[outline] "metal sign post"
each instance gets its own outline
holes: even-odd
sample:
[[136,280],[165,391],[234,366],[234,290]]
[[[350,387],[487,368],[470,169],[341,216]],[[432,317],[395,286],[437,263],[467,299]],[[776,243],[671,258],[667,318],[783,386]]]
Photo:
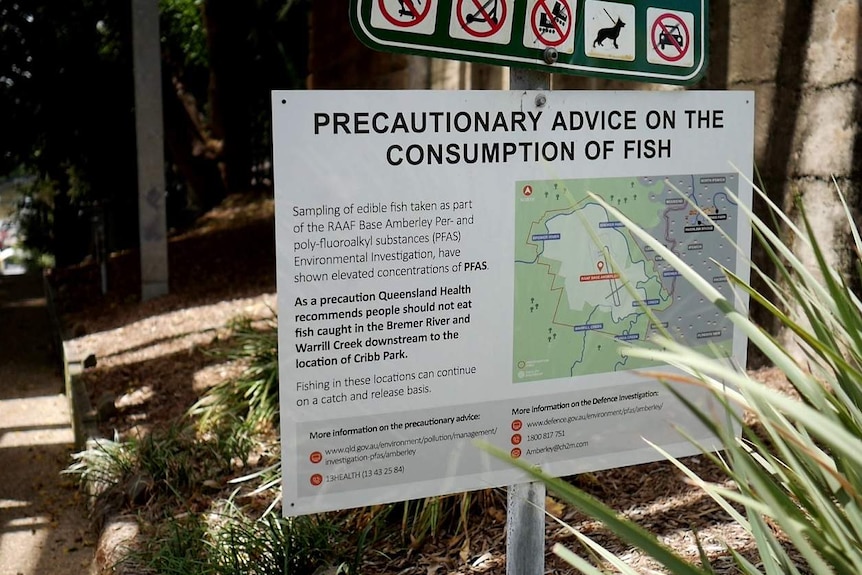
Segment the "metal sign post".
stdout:
[[[531,482],[524,484],[509,485],[507,489],[506,562],[506,575],[542,575],[544,571],[545,537],[545,484],[538,482]],[[550,74],[524,69],[510,68],[510,90],[550,90]]]

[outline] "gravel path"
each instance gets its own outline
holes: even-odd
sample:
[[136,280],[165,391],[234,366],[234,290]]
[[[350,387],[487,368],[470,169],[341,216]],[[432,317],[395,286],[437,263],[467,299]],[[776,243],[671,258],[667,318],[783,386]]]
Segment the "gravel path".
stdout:
[[51,353],[51,327],[40,275],[31,274],[20,276],[0,276],[0,575],[84,574],[89,572],[93,553],[89,540],[85,506],[73,481],[59,474],[69,463],[74,441],[66,398],[62,392],[63,381]]

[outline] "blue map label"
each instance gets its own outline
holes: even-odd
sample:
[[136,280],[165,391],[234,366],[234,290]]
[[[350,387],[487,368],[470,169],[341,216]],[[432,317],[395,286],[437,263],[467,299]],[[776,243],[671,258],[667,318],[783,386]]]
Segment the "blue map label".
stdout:
[[558,240],[561,238],[561,234],[557,233],[549,233],[547,234],[536,234],[532,236],[532,241],[541,241]]

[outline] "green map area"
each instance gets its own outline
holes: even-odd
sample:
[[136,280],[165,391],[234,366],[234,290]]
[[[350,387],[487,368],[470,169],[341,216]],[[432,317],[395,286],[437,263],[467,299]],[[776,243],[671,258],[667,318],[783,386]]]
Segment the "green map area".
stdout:
[[[717,288],[727,290],[726,280],[715,262],[732,267],[733,248],[721,239],[717,227],[735,236],[736,207],[724,190],[726,186],[736,187],[735,175],[673,176],[673,184],[689,196],[687,200],[669,186],[664,177],[518,182],[515,191],[515,269],[513,382],[526,382],[650,367],[651,363],[622,355],[619,348],[645,342],[661,323],[676,338],[692,346],[721,346],[728,352],[733,336],[729,325],[663,259],[638,241],[596,201],[587,192],[601,197],[682,257],[703,276],[713,278]],[[708,217],[693,209],[690,202],[695,202]]]

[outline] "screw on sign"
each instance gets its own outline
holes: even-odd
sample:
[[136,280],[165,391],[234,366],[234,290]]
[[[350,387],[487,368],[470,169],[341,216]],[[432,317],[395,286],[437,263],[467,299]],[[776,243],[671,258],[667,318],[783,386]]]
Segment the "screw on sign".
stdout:
[[469,35],[480,38],[491,36],[501,30],[505,22],[507,14],[507,0],[458,0],[457,14],[460,25]]
[[536,38],[546,46],[555,47],[565,42],[571,32],[571,10],[566,0],[556,0],[553,9],[549,7],[547,0],[539,0],[533,9],[531,17],[532,28]]
[[663,14],[655,20],[651,33],[653,47],[660,58],[672,62],[678,61],[686,56],[690,43],[690,33],[684,21],[674,14]]
[[378,5],[382,14],[387,21],[396,26],[406,28],[418,25],[423,21],[430,11],[431,4],[433,0],[378,0]]

